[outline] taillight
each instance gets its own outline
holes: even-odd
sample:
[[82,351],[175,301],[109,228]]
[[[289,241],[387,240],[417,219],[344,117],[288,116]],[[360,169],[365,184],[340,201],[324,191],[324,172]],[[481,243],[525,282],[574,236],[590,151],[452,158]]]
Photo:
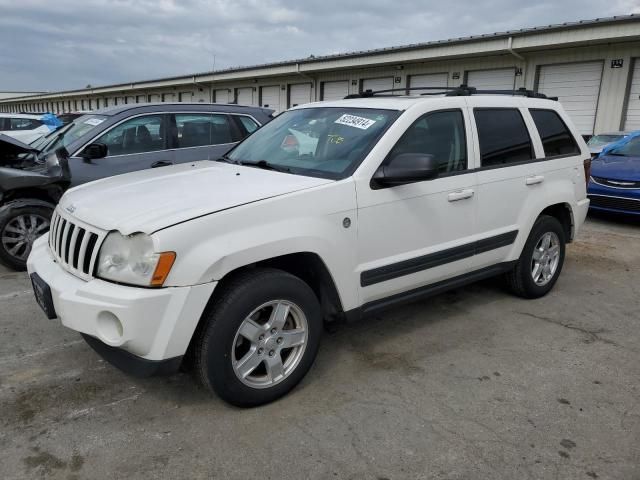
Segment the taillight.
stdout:
[[583,164],[585,176],[585,181],[587,188],[590,180],[591,164],[592,160],[593,159],[589,158],[584,160]]

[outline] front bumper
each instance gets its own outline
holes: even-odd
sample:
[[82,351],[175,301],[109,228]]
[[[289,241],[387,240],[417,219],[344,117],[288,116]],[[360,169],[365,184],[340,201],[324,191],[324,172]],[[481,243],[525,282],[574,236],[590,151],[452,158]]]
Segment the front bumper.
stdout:
[[187,287],[169,287],[156,289],[142,288],[120,285],[98,279],[84,281],[67,272],[54,259],[50,252],[45,235],[35,242],[27,264],[29,274],[36,273],[45,281],[50,288],[56,315],[63,325],[82,334],[96,351],[121,369],[144,375],[177,368],[181,358],[185,353],[203,311],[214,290],[216,282]]
[[590,181],[588,189],[588,195],[591,200],[590,208],[595,211],[599,211],[624,214],[633,215],[640,215],[640,189],[633,189],[615,188]]

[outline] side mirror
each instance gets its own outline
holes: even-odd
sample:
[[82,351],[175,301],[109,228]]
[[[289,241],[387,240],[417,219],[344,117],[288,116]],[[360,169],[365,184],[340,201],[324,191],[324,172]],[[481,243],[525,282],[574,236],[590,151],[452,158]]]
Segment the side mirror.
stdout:
[[106,157],[108,154],[108,148],[106,144],[100,143],[93,143],[88,145],[80,152],[79,156],[87,160],[98,159]]
[[394,157],[386,165],[382,165],[373,176],[373,183],[379,187],[395,186],[432,179],[438,177],[438,164],[433,155],[429,154],[415,153],[404,153]]

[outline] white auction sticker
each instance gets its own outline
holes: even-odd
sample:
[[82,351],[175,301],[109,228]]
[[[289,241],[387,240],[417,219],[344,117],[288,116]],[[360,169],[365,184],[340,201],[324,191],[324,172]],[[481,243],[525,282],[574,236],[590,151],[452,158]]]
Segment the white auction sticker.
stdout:
[[365,130],[372,126],[377,121],[366,118],[347,114],[343,114],[340,118],[337,119],[334,123],[353,127]]
[[96,126],[100,124],[104,121],[103,119],[95,118],[91,118],[87,120],[84,123],[89,125]]

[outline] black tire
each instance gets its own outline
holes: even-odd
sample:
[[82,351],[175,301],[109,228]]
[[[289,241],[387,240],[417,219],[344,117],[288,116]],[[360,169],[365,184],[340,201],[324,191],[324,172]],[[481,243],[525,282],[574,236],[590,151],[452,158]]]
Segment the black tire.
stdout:
[[[566,239],[564,230],[560,222],[554,217],[546,215],[541,215],[536,221],[525,244],[520,257],[514,268],[506,274],[507,283],[511,291],[518,296],[529,299],[539,298],[547,294],[554,286],[562,270],[565,254]],[[534,280],[532,274],[532,265],[534,249],[540,240],[547,233],[552,233],[556,235],[559,241],[559,258],[558,265],[551,279],[545,285],[538,285]]]
[[[204,386],[218,394],[225,401],[238,407],[253,407],[271,402],[283,396],[296,386],[309,370],[317,354],[322,332],[322,322],[321,307],[315,294],[306,283],[297,277],[278,269],[258,269],[241,273],[229,280],[215,296],[203,315],[192,346],[193,366],[195,375]],[[247,316],[257,308],[266,303],[275,300],[284,300],[295,304],[303,313],[306,318],[308,334],[304,349],[296,367],[278,383],[264,388],[255,388],[242,382],[233,370],[232,351],[237,332]]]
[[[12,269],[23,272],[26,268],[26,260],[30,252],[33,241],[38,236],[46,234],[53,211],[54,207],[53,205],[43,201],[35,199],[19,199],[8,203],[0,207],[0,263]],[[31,227],[31,218],[46,219],[47,224],[45,229],[40,230],[32,235],[30,234],[23,245],[18,245],[17,239],[20,234],[15,232],[15,226],[14,222],[21,217],[23,218],[26,226]],[[13,251],[14,247],[18,250]]]

